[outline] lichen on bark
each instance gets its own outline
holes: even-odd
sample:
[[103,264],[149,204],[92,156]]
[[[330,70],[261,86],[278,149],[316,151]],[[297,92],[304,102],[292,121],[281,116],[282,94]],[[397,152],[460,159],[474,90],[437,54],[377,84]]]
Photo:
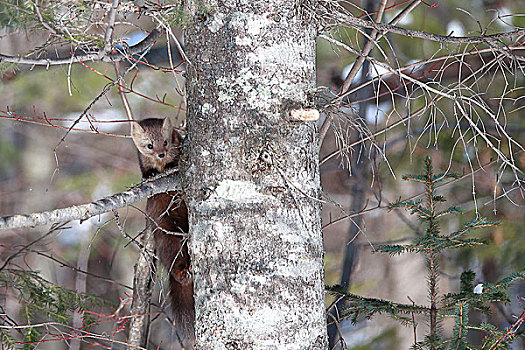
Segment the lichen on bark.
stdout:
[[326,349],[326,325],[324,300],[323,257],[319,201],[320,183],[318,161],[318,132],[315,122],[292,122],[282,115],[283,104],[293,100],[297,106],[306,105],[308,92],[315,87],[315,23],[304,21],[299,16],[300,1],[216,1],[207,3],[201,8],[213,9],[205,14],[195,13],[193,22],[185,32],[186,52],[192,64],[187,66],[187,94],[188,100],[187,157],[183,182],[190,216],[190,246],[195,287],[196,316],[196,347],[200,349]]

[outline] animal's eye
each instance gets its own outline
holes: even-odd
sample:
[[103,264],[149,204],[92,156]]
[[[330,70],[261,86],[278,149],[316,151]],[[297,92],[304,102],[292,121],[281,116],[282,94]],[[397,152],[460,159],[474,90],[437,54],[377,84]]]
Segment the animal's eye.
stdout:
[[149,149],[153,149],[153,145],[152,144],[148,144],[147,147]]
[[168,144],[167,140],[164,141],[164,146],[167,146]]

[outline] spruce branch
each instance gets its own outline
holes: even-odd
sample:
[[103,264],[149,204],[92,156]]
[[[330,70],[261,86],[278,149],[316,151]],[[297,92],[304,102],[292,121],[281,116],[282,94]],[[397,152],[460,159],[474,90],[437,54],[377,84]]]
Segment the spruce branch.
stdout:
[[358,319],[362,317],[369,319],[378,314],[387,314],[392,318],[401,321],[404,325],[413,324],[412,314],[421,314],[429,311],[429,307],[413,304],[407,304],[392,302],[384,299],[364,297],[351,293],[347,293],[341,287],[336,285],[336,286],[327,287],[328,292],[338,298],[342,298],[346,301],[345,308],[343,308],[341,316],[344,318],[350,318],[353,323],[357,323]]
[[474,329],[486,333],[488,336],[484,338],[484,343],[480,349],[507,349],[507,344],[515,339],[517,330],[521,324],[525,319],[525,310],[522,314],[512,325],[503,330],[499,329],[493,325],[486,323],[476,326],[468,325],[468,311],[471,309],[476,309],[486,313],[490,312],[490,303],[499,302],[509,302],[508,289],[511,284],[519,280],[525,279],[525,270],[510,275],[495,283],[485,285],[481,293],[475,293],[473,290],[473,282],[476,275],[471,271],[466,271],[461,274],[460,293],[450,293],[444,296],[443,301],[443,307],[440,311],[440,316],[450,316],[455,317],[454,338],[451,340],[452,344],[452,349],[471,349],[465,339],[467,334],[470,329]]
[[480,217],[474,219],[468,223],[464,223],[462,227],[458,230],[445,236],[446,237],[450,239],[461,237],[465,235],[474,229],[486,227],[496,226],[500,223],[496,222],[491,222],[486,220],[488,219]]
[[70,319],[72,311],[88,309],[95,305],[106,303],[103,299],[87,294],[78,293],[77,291],[71,290],[57,286],[43,278],[38,272],[32,271],[26,271],[15,269],[6,269],[0,273],[0,284],[6,285],[18,292],[20,301],[24,303],[26,316],[29,322],[38,314],[44,314],[46,318],[60,323],[67,324]]
[[391,255],[396,255],[404,253],[420,253],[429,252],[432,250],[437,250],[439,251],[448,248],[452,248],[469,247],[486,244],[485,240],[475,238],[461,239],[455,238],[453,239],[446,237],[426,235],[420,238],[415,239],[414,243],[402,245],[383,245],[378,247],[376,251],[390,254]]
[[484,288],[484,294],[487,293],[495,293],[499,291],[506,290],[514,283],[518,281],[519,280],[525,279],[525,270],[524,270],[517,272],[513,273],[497,282],[493,283],[486,284]]
[[[462,214],[462,210],[457,207],[453,206],[441,211],[440,211],[435,214],[435,218],[439,218],[446,215],[450,214],[457,215]],[[434,195],[433,200],[435,202],[436,195],[435,197]]]
[[[428,270],[428,280],[430,303],[430,310],[428,314],[430,319],[430,326],[429,333],[423,342],[414,344],[414,348],[442,349],[446,341],[451,344],[451,349],[469,349],[466,339],[468,331],[468,312],[473,307],[483,310],[484,305],[489,301],[497,301],[506,300],[504,291],[513,282],[522,276],[517,274],[503,280],[500,288],[486,289],[481,295],[474,293],[472,283],[475,275],[471,272],[462,273],[460,293],[445,295],[439,306],[439,298],[437,286],[440,275],[439,266],[441,251],[451,248],[469,247],[487,243],[481,239],[465,237],[471,230],[484,227],[496,226],[497,222],[491,222],[484,218],[478,217],[467,223],[463,224],[461,228],[453,233],[442,235],[439,230],[438,219],[449,214],[458,215],[462,213],[460,208],[453,206],[443,210],[437,210],[437,204],[447,201],[445,197],[434,193],[440,182],[450,178],[458,179],[458,174],[433,174],[431,157],[425,157],[425,174],[403,176],[405,180],[423,183],[425,187],[426,199],[424,206],[422,200],[412,200],[398,201],[389,205],[389,210],[403,208],[418,216],[427,226],[425,236],[414,239],[412,243],[404,245],[386,245],[379,247],[378,251],[394,255],[409,252],[422,253],[426,255]],[[454,337],[448,340],[442,340],[439,331],[439,318],[448,316],[455,318]]]
[[[434,174],[430,157],[425,158],[425,173],[421,175],[408,175],[403,179],[425,184],[426,201],[410,199],[389,204],[388,209],[405,209],[420,218],[426,225],[426,234],[415,238],[408,244],[395,244],[379,246],[376,251],[395,255],[409,252],[422,254],[426,257],[428,274],[427,280],[429,293],[430,306],[400,304],[377,298],[368,298],[341,291],[337,286],[328,288],[330,293],[346,300],[348,307],[342,311],[342,317],[347,317],[356,323],[360,317],[370,318],[377,314],[386,314],[406,325],[416,323],[413,314],[425,314],[429,320],[429,330],[423,341],[414,341],[412,349],[458,349],[474,349],[468,342],[467,337],[469,330],[476,329],[489,334],[488,340],[480,350],[502,349],[516,337],[516,324],[503,331],[489,325],[474,326],[469,324],[469,311],[476,310],[486,313],[490,311],[489,305],[494,302],[509,302],[508,289],[516,281],[525,279],[525,270],[510,275],[493,284],[485,284],[481,292],[473,286],[475,275],[472,271],[464,271],[460,277],[460,292],[440,295],[437,287],[440,275],[439,265],[443,250],[453,248],[470,247],[487,243],[484,240],[467,236],[471,231],[479,228],[496,226],[499,222],[492,222],[480,216],[464,224],[455,232],[444,234],[440,232],[438,219],[450,214],[457,215],[462,213],[460,208],[453,206],[438,211],[438,205],[446,200],[445,196],[435,194],[438,183],[448,178],[460,178],[454,174]],[[444,338],[440,331],[440,319],[447,318],[454,318],[453,337]],[[525,311],[522,320],[525,321]]]

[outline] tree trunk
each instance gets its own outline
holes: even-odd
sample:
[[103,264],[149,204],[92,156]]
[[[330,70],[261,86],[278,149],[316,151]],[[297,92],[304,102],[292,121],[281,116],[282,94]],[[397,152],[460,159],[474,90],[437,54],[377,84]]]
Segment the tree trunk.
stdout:
[[304,1],[275,0],[255,1],[236,1],[218,0],[190,9],[190,23],[185,34],[186,52],[190,61],[187,66],[188,129],[184,185],[190,218],[190,246],[195,289],[196,325],[196,349],[326,349],[327,343],[324,296],[323,255],[319,194],[320,184],[318,161],[318,131],[315,122],[293,122],[287,119],[288,109],[307,106],[307,92],[315,87],[315,47],[316,23],[300,6]]

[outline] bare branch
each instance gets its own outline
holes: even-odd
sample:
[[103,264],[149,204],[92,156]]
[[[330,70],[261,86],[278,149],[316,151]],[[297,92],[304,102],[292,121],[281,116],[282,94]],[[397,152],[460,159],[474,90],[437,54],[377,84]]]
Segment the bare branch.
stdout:
[[[124,90],[123,85],[125,84],[124,77],[121,78],[122,82],[118,84],[118,89],[123,105],[125,111],[127,116],[128,120],[133,121],[134,119],[132,111],[128,100],[126,96],[126,92]],[[121,77],[120,71],[119,68],[119,62],[113,62],[114,64],[115,72],[117,77]]]
[[132,319],[130,323],[128,342],[128,349],[135,349],[139,347],[143,344],[149,319],[148,311],[150,306],[152,290],[153,285],[152,281],[154,261],[153,259],[154,243],[153,234],[151,229],[147,229],[140,241],[144,246],[135,267],[134,275],[133,298],[131,310]]
[[[346,93],[352,82],[356,76],[364,62],[366,55],[367,57],[376,43],[384,34],[381,34],[378,38],[379,30],[374,28],[362,51],[362,55],[358,57],[344,81],[341,90],[341,95],[334,99],[334,101],[339,101],[349,94]],[[419,0],[415,0],[396,16],[390,23],[391,26],[394,26],[419,4]],[[327,117],[321,127],[320,142],[322,144],[330,125],[331,117]],[[370,22],[378,25],[380,24],[386,5],[386,1],[382,1],[376,18],[375,22]],[[359,20],[368,23],[370,21]],[[347,17],[355,18],[352,15]]]
[[111,52],[113,47],[112,42],[112,36],[113,34],[116,17],[118,7],[119,3],[119,0],[112,0],[112,4],[111,9],[108,16],[108,21],[104,39],[105,45],[103,52],[104,56],[105,55]]
[[115,194],[111,196],[86,204],[68,207],[45,212],[22,215],[18,215],[8,216],[0,218],[0,229],[8,229],[44,225],[67,222],[73,220],[85,220],[91,217],[105,213],[134,203],[152,196],[152,195],[169,191],[175,191],[181,189],[180,179],[178,173],[178,169],[174,169],[167,172],[140,184],[127,191]]
[[33,3],[34,5],[36,14],[37,14],[39,20],[43,27],[50,31],[51,33],[56,34],[57,34],[56,30],[49,25],[43,18],[42,13],[41,15],[40,9],[41,5],[37,2],[39,1],[37,0]]
[[390,21],[390,24],[383,24],[377,23],[341,13],[337,13],[337,18],[338,24],[344,24],[344,23],[366,28],[371,28],[376,30],[384,35],[388,32],[414,38],[418,38],[445,43],[480,43],[495,42],[499,40],[516,36],[525,35],[525,29],[519,29],[509,32],[498,33],[489,35],[473,36],[464,36],[458,37],[454,36],[442,35],[415,30],[411,30],[395,26]]
[[193,65],[189,59],[185,53],[177,38],[172,31],[170,26],[166,24],[166,21],[164,21],[156,16],[152,12],[151,16],[165,29],[166,33],[167,36],[171,36],[180,54],[184,61],[185,63],[186,61],[189,65]]
[[139,59],[135,60],[131,66],[127,69],[123,75],[118,75],[116,79],[110,83],[106,84],[104,88],[91,102],[84,110],[79,117],[75,120],[61,139],[55,147],[54,151],[55,153],[60,145],[64,142],[66,137],[68,136],[71,131],[80,121],[88,112],[100,98],[106,94],[114,86],[118,84],[120,88],[120,82],[123,78],[125,76],[132,70],[136,67],[136,66],[143,58],[151,48],[154,43],[153,41],[150,46],[148,46],[140,56]]
[[[361,68],[366,58],[374,46],[376,42],[376,38],[379,30],[374,29],[370,34],[370,36],[362,50],[363,55],[358,57],[351,69],[343,84],[341,91],[344,92],[347,90]],[[386,1],[382,0],[375,22],[376,24],[380,23],[386,6]]]
[[144,40],[122,52],[110,53],[104,54],[104,51],[99,51],[82,55],[73,56],[68,58],[59,58],[55,59],[47,58],[40,59],[30,58],[11,56],[0,54],[0,62],[9,62],[18,64],[39,65],[45,66],[62,65],[87,61],[100,61],[107,62],[129,60],[131,55],[139,54],[153,45],[161,34],[161,33],[158,29],[154,29]]
[[[417,85],[427,91],[446,98],[454,102],[455,107],[460,111],[461,117],[468,121],[471,126],[473,131],[483,139],[489,148],[493,150],[502,161],[516,172],[522,174],[523,170],[519,169],[513,161],[508,159],[488,137],[471,118],[460,103],[460,101],[469,103],[485,110],[485,112],[489,113],[493,119],[496,119],[488,109],[477,101],[467,96],[457,95],[453,92],[449,92],[440,90],[422,82],[398,70],[394,69],[388,65],[369,56],[365,58],[369,60],[375,65],[385,69],[392,73]],[[321,37],[332,43],[341,47],[348,51],[357,55],[363,56],[362,53],[344,44],[325,35],[321,35]],[[522,150],[524,148],[516,143]]]

